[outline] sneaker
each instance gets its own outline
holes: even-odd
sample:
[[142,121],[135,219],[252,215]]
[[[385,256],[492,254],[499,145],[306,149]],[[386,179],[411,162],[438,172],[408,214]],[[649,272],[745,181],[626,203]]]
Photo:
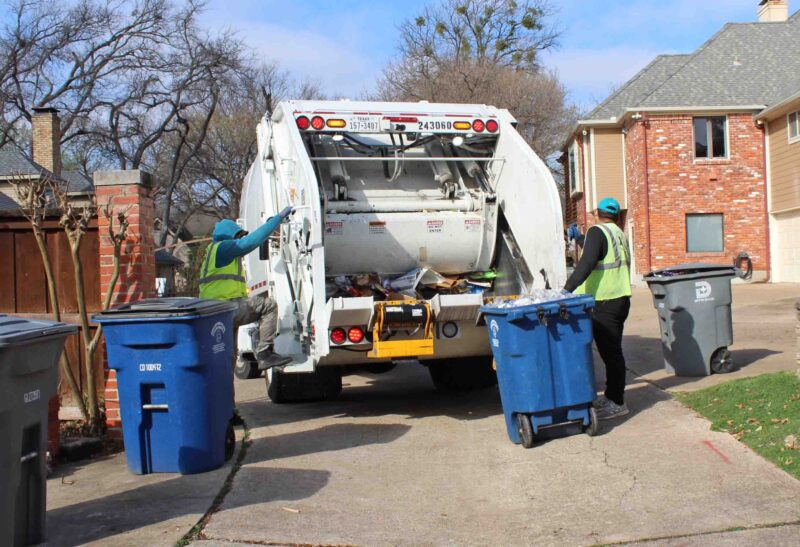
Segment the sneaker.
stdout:
[[596,407],[598,420],[605,420],[617,418],[629,414],[629,409],[624,403],[620,405],[610,400],[606,399],[606,404],[602,407]]
[[258,369],[261,371],[265,370],[269,368],[284,366],[289,364],[292,362],[292,358],[278,354],[271,350],[265,350],[257,354],[257,359]]
[[597,399],[593,402],[593,406],[598,412],[603,408],[604,408],[608,405],[609,401],[605,395],[601,395],[597,397]]

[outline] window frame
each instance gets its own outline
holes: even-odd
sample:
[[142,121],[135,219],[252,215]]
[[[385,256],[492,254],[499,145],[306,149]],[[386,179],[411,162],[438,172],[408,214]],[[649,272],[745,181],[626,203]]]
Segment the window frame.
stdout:
[[[787,113],[787,133],[788,143],[792,144],[800,142],[800,110]],[[796,134],[792,137],[792,127],[794,126]],[[794,117],[794,122],[792,122],[792,117]]]
[[[710,254],[725,253],[726,244],[725,237],[725,217],[724,213],[685,213],[684,227],[685,231],[685,246],[687,254]],[[689,241],[689,232],[688,221],[690,217],[719,217],[721,222],[720,224],[721,232],[721,250],[690,250]]]
[[569,174],[569,192],[571,196],[582,192],[582,173],[578,143],[577,140],[573,140],[569,147],[568,152],[567,167]]
[[[713,161],[730,160],[729,120],[728,115],[704,115],[702,116],[692,116],[692,145],[693,157],[695,161]],[[724,138],[725,154],[722,156],[713,156],[713,135],[710,121],[716,118],[721,118],[724,122]],[[708,146],[709,156],[697,156],[697,145],[695,123],[697,119],[706,119],[706,135]]]

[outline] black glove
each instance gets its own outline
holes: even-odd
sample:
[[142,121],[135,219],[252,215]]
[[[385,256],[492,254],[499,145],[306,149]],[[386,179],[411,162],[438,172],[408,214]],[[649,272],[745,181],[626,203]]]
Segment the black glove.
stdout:
[[291,206],[286,206],[279,214],[283,220],[285,220],[290,216],[293,211],[294,213],[294,208]]

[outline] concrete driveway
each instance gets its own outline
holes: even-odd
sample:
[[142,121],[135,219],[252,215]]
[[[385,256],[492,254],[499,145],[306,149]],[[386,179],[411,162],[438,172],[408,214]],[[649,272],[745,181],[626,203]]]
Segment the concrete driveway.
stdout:
[[691,389],[734,377],[795,367],[794,303],[800,296],[798,285],[735,286],[735,359],[744,369],[730,376],[691,380],[671,378],[662,373],[656,316],[647,291],[637,291],[625,343],[632,371],[627,399],[632,412],[625,420],[605,425],[597,438],[580,434],[556,438],[526,450],[507,441],[497,390],[445,395],[434,390],[423,367],[407,366],[383,375],[346,377],[343,395],[335,402],[282,406],[266,401],[263,379],[238,382],[239,405],[253,440],[223,504],[211,517],[197,542],[207,547],[234,543],[350,545],[579,545],[650,541],[666,545],[800,544],[800,484],[727,434],[711,432],[708,422],[671,399],[666,389]]

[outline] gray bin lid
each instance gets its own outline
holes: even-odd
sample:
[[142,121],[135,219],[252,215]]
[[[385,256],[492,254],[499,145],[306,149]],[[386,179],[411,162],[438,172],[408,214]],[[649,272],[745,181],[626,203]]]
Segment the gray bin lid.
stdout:
[[697,277],[726,275],[735,276],[737,271],[733,266],[727,265],[703,263],[688,263],[669,267],[654,271],[649,273],[644,276],[645,280],[656,278],[667,279],[683,277]]
[[42,320],[37,320],[8,315],[4,314],[0,314],[0,347],[6,347],[38,338],[43,338],[58,335],[65,335],[75,333],[78,329],[78,325]]
[[234,302],[188,297],[173,297],[169,298],[154,298],[123,304],[102,312],[93,316],[94,321],[102,322],[103,320],[159,318],[209,315],[237,310],[238,305]]

